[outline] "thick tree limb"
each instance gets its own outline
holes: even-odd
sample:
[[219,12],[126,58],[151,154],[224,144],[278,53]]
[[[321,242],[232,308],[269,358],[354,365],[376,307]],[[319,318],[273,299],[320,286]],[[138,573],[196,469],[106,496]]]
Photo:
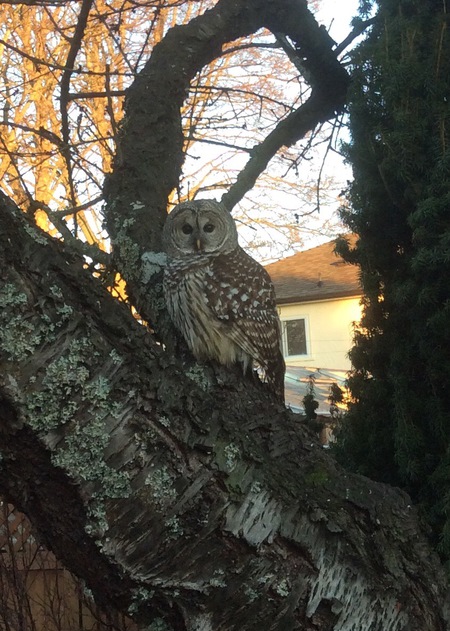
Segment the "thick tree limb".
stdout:
[[343,108],[349,79],[346,72],[336,59],[332,49],[333,43],[324,29],[320,28],[308,8],[305,0],[219,0],[215,7],[187,24],[171,29],[166,36],[154,49],[150,59],[129,90],[114,169],[105,188],[107,203],[105,211],[108,229],[114,245],[117,263],[128,284],[130,293],[140,312],[158,330],[164,318],[161,312],[161,286],[157,274],[152,274],[152,282],[143,282],[144,276],[142,256],[146,251],[160,252],[160,232],[166,216],[168,197],[178,184],[183,160],[183,138],[180,112],[193,78],[204,66],[222,54],[222,48],[225,44],[264,28],[289,37],[306,72],[312,89],[311,97],[302,107],[282,121],[261,145],[255,148],[247,166],[224,200],[230,209],[253,185],[258,176],[281,146],[290,145],[321,122],[332,117]]
[[0,488],[30,517],[40,535],[72,571],[83,577],[102,605],[121,608],[136,616],[144,630],[152,622],[167,630],[350,630],[445,630],[443,611],[445,580],[418,527],[415,512],[402,492],[343,472],[320,447],[299,418],[282,409],[267,396],[263,386],[233,375],[177,363],[84,269],[81,262],[33,226],[3,195],[0,199]]

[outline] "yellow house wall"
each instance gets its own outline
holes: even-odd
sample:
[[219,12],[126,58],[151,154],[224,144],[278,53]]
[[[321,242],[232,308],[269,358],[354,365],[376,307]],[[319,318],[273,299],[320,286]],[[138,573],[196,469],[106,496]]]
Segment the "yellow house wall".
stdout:
[[354,323],[359,321],[361,317],[361,311],[360,298],[344,298],[314,302],[306,302],[289,305],[280,305],[278,309],[281,320],[285,319],[306,318],[306,335],[309,353],[305,355],[285,357],[287,365],[312,367],[324,369],[333,369],[346,370],[350,369],[351,365],[347,355],[352,345]]

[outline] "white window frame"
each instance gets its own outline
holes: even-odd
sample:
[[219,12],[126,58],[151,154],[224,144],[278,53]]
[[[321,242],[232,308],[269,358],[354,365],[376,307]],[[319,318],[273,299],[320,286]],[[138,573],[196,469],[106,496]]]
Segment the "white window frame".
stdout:
[[[309,332],[309,320],[308,316],[299,314],[298,315],[286,316],[280,318],[281,322],[282,336],[282,344],[283,354],[284,358],[288,359],[306,359],[311,357],[310,337]],[[284,323],[296,320],[304,320],[305,331],[306,353],[304,354],[288,355],[287,328]]]

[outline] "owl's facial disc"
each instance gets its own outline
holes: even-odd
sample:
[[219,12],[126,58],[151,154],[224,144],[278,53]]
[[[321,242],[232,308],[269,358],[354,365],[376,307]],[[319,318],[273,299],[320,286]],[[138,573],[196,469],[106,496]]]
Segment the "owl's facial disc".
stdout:
[[178,218],[179,222],[176,241],[178,246],[183,253],[208,254],[220,251],[223,247],[229,235],[226,221],[216,213],[206,211],[194,213],[188,210]]
[[226,209],[215,202],[209,202],[209,200],[194,202],[189,202],[179,205],[169,216],[164,233],[164,238],[166,249],[170,256],[187,256],[191,255],[200,256],[206,254],[229,252],[238,246],[236,227],[233,219]]

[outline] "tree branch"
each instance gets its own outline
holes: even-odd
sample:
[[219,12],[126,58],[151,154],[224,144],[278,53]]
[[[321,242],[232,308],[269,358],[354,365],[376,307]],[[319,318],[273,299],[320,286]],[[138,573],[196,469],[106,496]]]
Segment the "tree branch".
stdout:
[[254,185],[258,177],[266,168],[270,160],[280,148],[284,146],[289,147],[299,140],[318,125],[336,116],[338,112],[335,103],[330,103],[329,99],[320,92],[313,92],[309,99],[297,109],[281,121],[276,127],[264,140],[251,151],[251,157],[237,178],[236,182],[231,186],[228,192],[223,195],[221,200],[230,211],[245,195]]
[[[81,46],[89,14],[94,0],[83,0],[68,54],[66,60],[65,67],[60,82],[60,102],[61,132],[63,143],[61,147],[61,151],[65,161],[67,170],[71,204],[73,207],[77,206],[77,195],[73,175],[71,158],[69,116],[68,112],[69,100],[70,81],[77,56]],[[75,220],[75,226],[77,225]]]
[[332,50],[333,43],[326,32],[320,28],[303,0],[219,0],[215,7],[187,24],[170,30],[164,38],[154,49],[151,57],[131,87],[125,103],[125,115],[120,134],[118,155],[113,172],[105,183],[105,217],[114,248],[115,259],[128,285],[128,291],[139,311],[158,330],[165,321],[161,297],[160,276],[155,274],[150,285],[142,283],[142,256],[145,251],[157,252],[161,250],[161,230],[166,216],[169,194],[177,188],[183,161],[183,138],[180,113],[193,78],[203,67],[221,55],[225,44],[264,28],[288,35],[309,76],[312,88],[311,100],[282,122],[258,148],[226,200],[230,209],[249,189],[275,153],[284,144],[291,144],[321,121],[343,108],[348,81],[347,73],[338,62]]
[[349,34],[334,50],[334,51],[337,56],[341,54],[354,40],[377,21],[378,17],[374,17],[370,19],[365,21],[358,21],[358,22]]
[[[13,45],[6,40],[0,39],[0,43],[1,45],[31,61],[39,68],[41,66],[47,67],[51,69],[64,71],[68,69],[67,65],[62,65],[50,62],[44,59],[36,57]],[[84,70],[80,68],[71,67],[70,70],[72,74],[99,76],[104,76],[105,72],[101,71]],[[116,76],[125,76],[127,77],[134,76],[134,73],[129,72],[121,73],[115,71],[110,74]]]

